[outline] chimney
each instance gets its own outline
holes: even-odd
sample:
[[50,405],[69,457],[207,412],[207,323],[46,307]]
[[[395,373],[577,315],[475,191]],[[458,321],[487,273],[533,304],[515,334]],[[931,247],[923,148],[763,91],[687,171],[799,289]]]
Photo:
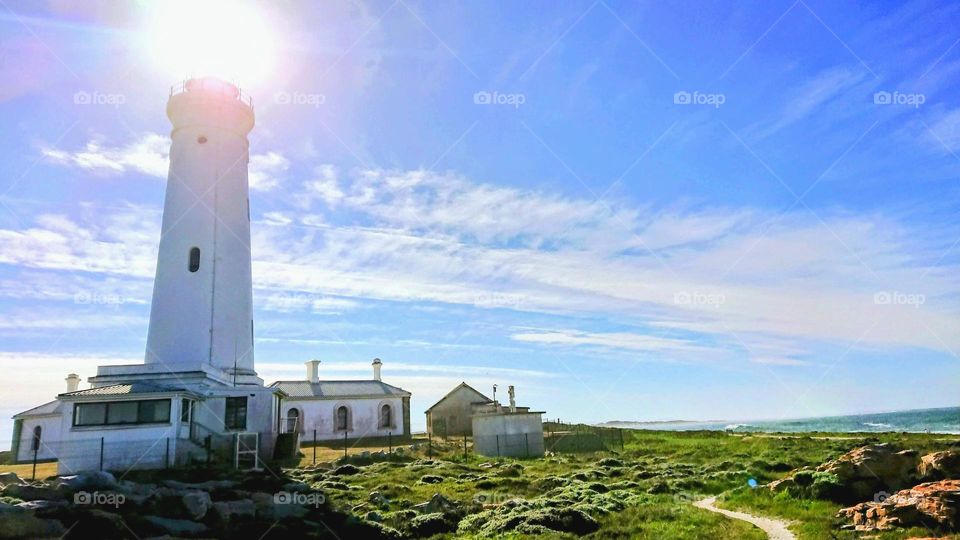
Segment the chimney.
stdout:
[[77,391],[81,380],[79,376],[74,373],[72,373],[67,376],[65,380],[67,383],[67,392],[73,392]]
[[318,373],[318,369],[321,362],[320,360],[310,360],[305,363],[307,370],[307,381],[311,383],[319,383]]
[[381,381],[381,369],[382,363],[379,358],[375,358],[372,363],[373,369],[373,379],[377,381]]
[[516,412],[515,395],[515,389],[513,385],[508,386],[509,403],[510,407],[510,412]]

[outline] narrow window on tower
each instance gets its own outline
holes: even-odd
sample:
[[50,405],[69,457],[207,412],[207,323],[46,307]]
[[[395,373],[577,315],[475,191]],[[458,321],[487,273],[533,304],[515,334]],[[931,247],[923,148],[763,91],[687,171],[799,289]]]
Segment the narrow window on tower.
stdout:
[[188,268],[190,272],[197,272],[199,268],[200,264],[200,250],[197,246],[190,249],[189,258],[189,264]]

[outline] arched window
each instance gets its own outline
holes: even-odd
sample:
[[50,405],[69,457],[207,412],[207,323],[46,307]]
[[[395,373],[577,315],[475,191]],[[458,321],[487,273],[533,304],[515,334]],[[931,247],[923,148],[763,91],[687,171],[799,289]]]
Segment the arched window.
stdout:
[[34,451],[38,451],[40,447],[42,434],[42,426],[36,426],[33,431],[33,438],[32,445],[31,449]]
[[190,272],[197,272],[200,266],[200,249],[197,247],[191,247],[189,254],[189,264],[188,268]]
[[348,431],[348,418],[349,414],[346,406],[341,406],[337,408],[336,415],[336,429],[339,431]]
[[385,404],[381,407],[380,414],[380,427],[383,428],[392,427],[392,410],[389,404]]
[[300,420],[300,415],[299,410],[295,408],[291,408],[288,412],[287,417],[287,433],[299,432],[301,427]]

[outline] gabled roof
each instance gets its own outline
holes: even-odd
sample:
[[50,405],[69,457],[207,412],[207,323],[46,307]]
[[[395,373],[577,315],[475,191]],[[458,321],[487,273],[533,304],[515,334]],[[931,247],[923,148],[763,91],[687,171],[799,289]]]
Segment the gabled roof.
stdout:
[[62,403],[58,400],[52,401],[17,414],[12,418],[17,419],[27,417],[40,416],[58,414],[60,411],[60,407]]
[[82,390],[60,394],[60,397],[80,397],[103,396],[113,396],[139,394],[182,392],[189,391],[185,388],[146,382],[134,382],[132,383],[118,384]]
[[428,412],[437,406],[457,391],[464,388],[475,393],[481,399],[476,402],[483,403],[489,403],[494,401],[464,382],[461,382],[461,384],[457,386],[449,392],[428,409],[426,412]]
[[269,387],[279,389],[287,394],[290,399],[304,398],[309,399],[322,399],[375,397],[392,396],[397,397],[410,396],[410,392],[394,386],[375,380],[346,380],[342,381],[320,381],[314,384],[307,381],[279,381],[272,383]]

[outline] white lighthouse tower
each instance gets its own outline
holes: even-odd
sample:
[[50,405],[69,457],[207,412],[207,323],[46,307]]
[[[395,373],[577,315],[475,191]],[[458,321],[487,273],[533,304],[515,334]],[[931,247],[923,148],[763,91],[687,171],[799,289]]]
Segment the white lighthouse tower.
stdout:
[[248,171],[249,151],[248,134],[254,126],[254,109],[235,86],[215,78],[191,79],[171,94],[166,112],[172,124],[170,163],[146,351],[145,364],[158,364],[168,371],[187,372],[210,366],[229,373],[231,377],[244,381],[255,378],[254,363]]

